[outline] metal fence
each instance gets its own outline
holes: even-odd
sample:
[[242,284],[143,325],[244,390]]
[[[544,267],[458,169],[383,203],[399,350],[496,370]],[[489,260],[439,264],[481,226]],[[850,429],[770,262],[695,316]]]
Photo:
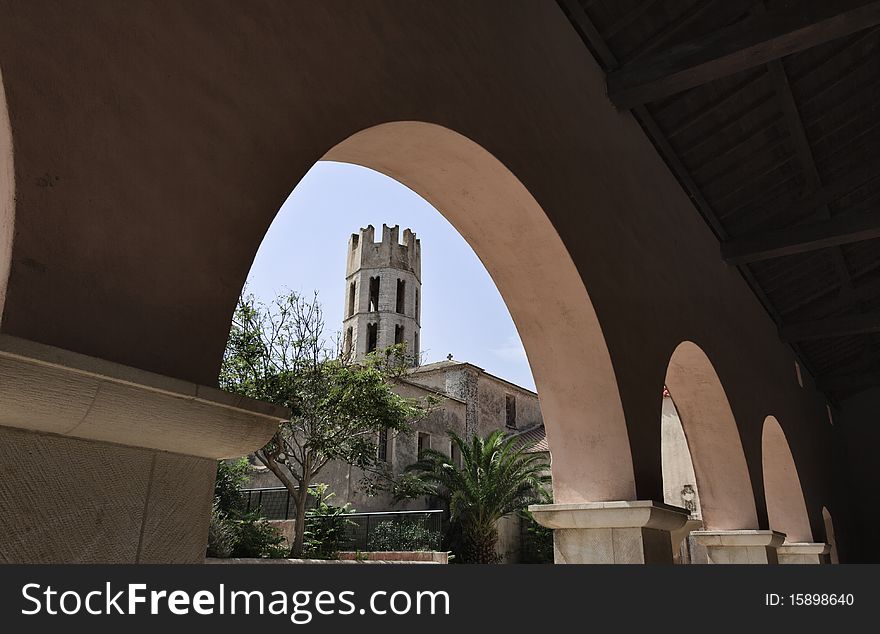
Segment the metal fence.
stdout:
[[[377,528],[386,523],[391,523],[397,528],[408,526],[420,529],[419,534],[426,536],[424,549],[441,550],[445,511],[441,510],[426,510],[424,511],[409,511],[354,513],[345,515],[346,525],[346,538],[340,549],[367,551],[378,550],[373,543]],[[270,520],[283,520],[294,519],[296,514],[295,501],[286,487],[271,487],[273,488],[241,489],[246,511],[259,510],[262,516]],[[318,501],[311,495],[308,502],[310,508],[314,508]],[[381,528],[389,528],[387,524]]]
[[412,526],[419,528],[421,537],[418,545],[411,549],[418,550],[442,550],[442,536],[445,511],[441,510],[427,510],[425,511],[411,511],[356,513],[344,516],[349,522],[346,528],[346,540],[341,546],[341,550],[357,550],[366,552],[385,549],[375,543],[376,530],[384,523],[390,523],[397,527]]
[[[261,509],[261,515],[267,519],[274,520],[282,520],[293,519],[296,514],[296,504],[288,489],[284,487],[274,487],[270,488],[250,489],[242,489],[241,493],[244,499],[246,511]],[[310,495],[309,503],[314,503]]]

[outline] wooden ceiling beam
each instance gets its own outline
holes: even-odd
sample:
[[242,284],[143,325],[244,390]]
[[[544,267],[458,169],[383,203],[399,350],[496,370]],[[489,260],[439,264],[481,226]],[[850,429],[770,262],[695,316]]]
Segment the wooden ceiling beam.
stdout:
[[730,240],[722,244],[721,249],[723,259],[730,264],[744,264],[873,239],[880,238],[880,212],[872,213],[842,214],[826,221],[795,225],[784,229],[753,234]]
[[780,336],[785,342],[798,342],[810,340],[830,338],[880,332],[880,312],[870,312],[839,317],[832,317],[810,321],[794,323],[782,326],[779,330]]
[[832,374],[819,376],[816,380],[817,388],[821,391],[826,392],[855,392],[876,386],[880,386],[880,372],[869,372],[871,373]]
[[782,8],[751,17],[692,41],[678,45],[609,73],[607,77],[607,91],[610,99],[619,109],[628,109],[675,94],[696,86],[758,66],[797,52],[880,24],[880,1],[846,0],[831,2],[824,0],[805,0]]

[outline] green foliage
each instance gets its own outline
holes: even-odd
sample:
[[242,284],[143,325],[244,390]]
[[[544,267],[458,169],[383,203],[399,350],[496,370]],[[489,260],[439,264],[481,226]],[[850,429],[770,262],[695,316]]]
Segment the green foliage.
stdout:
[[[330,461],[339,460],[360,468],[366,474],[364,483],[372,490],[388,479],[386,464],[378,459],[376,443],[381,430],[404,433],[411,431],[412,423],[425,416],[431,406],[398,395],[392,389],[395,379],[405,371],[405,346],[398,346],[372,355],[363,362],[353,363],[326,344],[323,335],[323,316],[317,297],[307,300],[295,292],[280,296],[268,307],[243,294],[236,309],[220,373],[220,386],[225,390],[286,407],[292,412],[266,446],[255,454],[296,497],[298,510],[304,509],[307,489]],[[305,539],[304,513],[298,513],[293,550],[298,555]]]
[[[522,540],[520,558],[520,563],[545,564],[554,564],[553,530],[538,523],[531,512],[526,507],[520,513]],[[549,504],[553,502],[552,493],[545,491],[535,502],[542,504]]]
[[451,432],[449,436],[461,454],[462,466],[458,468],[446,454],[430,449],[423,451],[418,462],[407,468],[408,477],[403,479],[394,491],[397,498],[429,495],[438,497],[447,503],[450,511],[451,531],[460,543],[459,554],[464,563],[493,563],[499,559],[495,549],[498,538],[496,524],[503,516],[520,511],[539,499],[545,483],[549,481],[549,466],[539,454],[531,454],[523,451],[517,438],[505,436],[499,429],[484,438],[475,435],[468,441]]
[[258,511],[238,514],[229,514],[220,509],[217,498],[215,498],[209,529],[207,556],[222,558],[234,557],[239,558],[286,558],[290,549],[285,545],[283,537],[269,522],[260,516]]
[[236,542],[231,557],[258,558],[284,558],[289,556],[289,549],[285,544],[284,539],[280,532],[256,511],[252,511],[232,521],[236,531]]
[[440,535],[438,531],[434,531],[426,528],[417,520],[404,520],[400,521],[388,520],[378,524],[371,532],[368,539],[369,549],[373,551],[413,551],[434,550],[440,541]]
[[244,501],[240,490],[246,485],[249,479],[250,465],[247,459],[243,457],[235,461],[228,461],[222,460],[218,462],[214,492],[215,503],[219,510],[227,514],[242,512],[244,508]]
[[331,505],[327,502],[336,494],[326,492],[327,484],[319,484],[308,492],[316,498],[316,507],[306,512],[305,548],[304,552],[305,556],[318,559],[331,559],[336,557],[342,545],[347,540],[347,527],[356,524],[345,516],[354,512],[349,503],[340,507]]
[[219,508],[219,503],[215,496],[209,527],[207,553],[207,557],[223,558],[227,558],[231,556],[235,548],[237,539],[236,528],[232,522],[228,520],[228,515]]
[[260,516],[259,510],[246,512],[243,497],[240,490],[249,480],[250,465],[245,457],[235,461],[219,461],[217,471],[208,540],[207,556],[212,557],[282,558],[288,556],[289,551],[280,532]]

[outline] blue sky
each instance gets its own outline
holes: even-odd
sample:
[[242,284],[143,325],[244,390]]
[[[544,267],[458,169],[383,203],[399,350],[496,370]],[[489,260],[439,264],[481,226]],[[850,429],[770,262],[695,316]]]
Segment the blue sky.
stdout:
[[332,162],[319,162],[305,176],[281,208],[262,243],[248,277],[248,290],[264,302],[289,289],[309,294],[317,289],[324,311],[327,335],[331,335],[341,329],[345,288],[345,257],[349,236],[361,227],[372,223],[380,236],[382,223],[412,229],[422,242],[422,317],[421,344],[425,363],[440,360],[450,353],[457,359],[470,362],[492,373],[533,390],[534,383],[521,342],[503,300],[483,265],[468,244],[437,210],[415,193],[387,176],[359,166]]

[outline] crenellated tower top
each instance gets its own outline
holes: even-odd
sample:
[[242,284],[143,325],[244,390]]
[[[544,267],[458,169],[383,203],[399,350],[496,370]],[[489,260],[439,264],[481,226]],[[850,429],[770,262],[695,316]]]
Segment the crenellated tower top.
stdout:
[[411,365],[417,365],[419,356],[421,271],[420,241],[408,227],[403,232],[403,243],[400,242],[399,225],[389,227],[383,223],[381,241],[375,242],[375,229],[371,224],[350,236],[347,255],[344,331],[344,354],[354,360],[359,360],[372,351],[384,349],[397,344],[404,344]]

